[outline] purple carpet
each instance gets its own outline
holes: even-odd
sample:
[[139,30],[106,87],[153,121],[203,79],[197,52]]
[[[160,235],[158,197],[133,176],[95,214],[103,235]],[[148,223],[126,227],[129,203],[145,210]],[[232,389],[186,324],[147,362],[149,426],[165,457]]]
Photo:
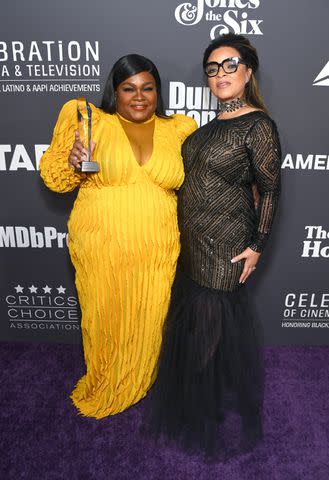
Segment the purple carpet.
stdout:
[[263,443],[251,452],[230,459],[224,462],[206,463],[202,458],[186,454],[172,447],[160,447],[140,433],[145,400],[122,414],[101,420],[88,419],[78,416],[68,397],[76,381],[83,373],[83,359],[80,346],[71,345],[0,343],[1,397],[1,447],[0,478],[7,480],[15,479],[138,480],[263,480],[329,480],[329,347],[272,347],[266,349],[266,363],[267,379],[265,403],[265,438]]

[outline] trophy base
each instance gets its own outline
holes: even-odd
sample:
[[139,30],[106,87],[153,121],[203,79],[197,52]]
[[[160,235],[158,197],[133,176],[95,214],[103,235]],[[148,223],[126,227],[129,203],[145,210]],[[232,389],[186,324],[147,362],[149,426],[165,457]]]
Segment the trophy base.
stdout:
[[80,165],[81,165],[81,169],[80,171],[84,173],[95,173],[99,172],[99,165],[97,162],[91,161],[82,161]]

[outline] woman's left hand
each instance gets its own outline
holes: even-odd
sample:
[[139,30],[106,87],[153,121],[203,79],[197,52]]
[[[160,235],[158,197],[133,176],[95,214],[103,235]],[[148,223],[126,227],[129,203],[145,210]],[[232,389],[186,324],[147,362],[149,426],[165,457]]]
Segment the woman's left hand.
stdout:
[[239,283],[245,283],[245,282],[251,273],[256,269],[256,265],[258,261],[261,254],[256,252],[250,248],[249,247],[246,249],[240,254],[234,257],[230,262],[235,263],[241,260],[245,259],[244,267],[241,275],[239,279]]

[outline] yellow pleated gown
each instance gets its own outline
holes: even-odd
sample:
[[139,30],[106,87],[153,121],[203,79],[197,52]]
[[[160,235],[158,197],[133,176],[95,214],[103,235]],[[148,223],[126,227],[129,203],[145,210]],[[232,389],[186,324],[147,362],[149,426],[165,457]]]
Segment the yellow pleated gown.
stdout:
[[79,192],[68,222],[70,256],[76,271],[76,283],[82,314],[81,324],[86,368],[86,373],[79,381],[71,396],[75,405],[82,415],[100,418],[121,412],[144,397],[155,379],[157,362],[161,344],[163,323],[167,312],[179,249],[179,234],[177,222],[175,189],[179,188],[184,178],[183,165],[180,153],[182,141],[197,128],[194,120],[182,115],[176,115],[170,120],[155,117],[153,141],[153,152],[148,162],[142,166],[138,164],[118,116],[107,114],[92,105],[92,135],[96,145],[93,157],[100,165],[100,172],[96,174],[77,173],[68,166],[68,157],[74,141],[74,132],[77,128],[77,101],[73,100],[65,104],[61,110],[50,146],[41,159],[40,165],[41,175],[46,185],[55,192],[68,192],[79,186]]

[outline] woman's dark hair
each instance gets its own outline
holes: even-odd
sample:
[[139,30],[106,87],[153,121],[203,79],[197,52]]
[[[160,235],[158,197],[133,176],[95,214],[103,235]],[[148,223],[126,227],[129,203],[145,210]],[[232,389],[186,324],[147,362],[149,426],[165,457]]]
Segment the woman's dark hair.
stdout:
[[111,69],[105,87],[101,105],[101,109],[107,113],[113,114],[117,111],[115,95],[115,92],[119,84],[126,80],[129,77],[145,71],[150,73],[153,77],[155,81],[157,93],[157,98],[156,115],[165,118],[172,118],[165,114],[165,111],[162,97],[161,86],[161,80],[157,69],[153,62],[144,56],[136,54],[129,54],[118,59]]
[[258,108],[266,112],[267,110],[263,101],[257,81],[255,77],[255,74],[259,66],[259,61],[257,52],[255,47],[253,47],[247,38],[241,35],[237,35],[232,33],[228,33],[221,36],[212,41],[205,50],[203,60],[203,68],[204,70],[209,57],[213,51],[221,47],[230,47],[236,49],[244,62],[246,63],[248,67],[252,69],[252,73],[249,81],[246,85],[244,95],[244,99],[247,104],[256,108]]

